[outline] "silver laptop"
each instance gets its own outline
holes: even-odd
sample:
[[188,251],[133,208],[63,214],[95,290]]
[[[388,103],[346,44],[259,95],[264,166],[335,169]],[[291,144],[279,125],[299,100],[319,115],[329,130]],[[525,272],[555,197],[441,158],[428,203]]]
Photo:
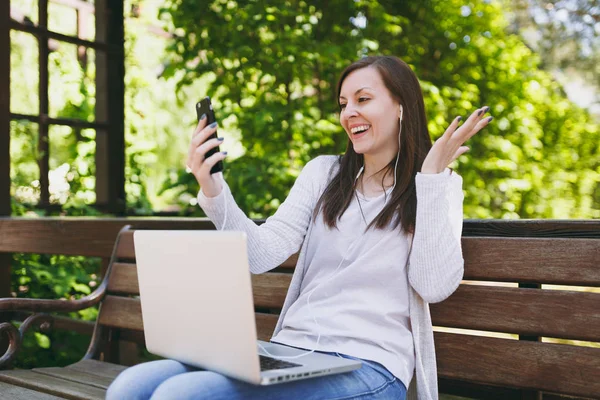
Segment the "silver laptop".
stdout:
[[319,353],[311,353],[298,358],[272,358],[265,355],[258,342],[271,354],[277,356],[295,356],[308,351],[268,342],[257,341],[254,309],[245,233],[230,231],[168,231],[136,230],[134,238],[146,347],[151,353],[204,369],[213,371],[254,384],[267,385],[355,370],[361,367],[361,362]]

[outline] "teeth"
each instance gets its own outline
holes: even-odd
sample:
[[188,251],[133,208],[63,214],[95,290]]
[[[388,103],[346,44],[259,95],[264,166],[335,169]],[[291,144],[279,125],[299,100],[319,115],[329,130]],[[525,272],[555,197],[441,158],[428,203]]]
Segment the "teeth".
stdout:
[[361,125],[363,126],[358,126],[351,129],[351,132],[354,134],[358,132],[367,130],[371,126],[367,125]]

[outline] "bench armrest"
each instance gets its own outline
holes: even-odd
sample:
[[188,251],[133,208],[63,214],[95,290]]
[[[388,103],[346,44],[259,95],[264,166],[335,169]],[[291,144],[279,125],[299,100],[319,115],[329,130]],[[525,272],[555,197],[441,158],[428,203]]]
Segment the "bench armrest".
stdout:
[[88,308],[95,305],[101,301],[106,291],[106,283],[104,281],[98,288],[88,295],[79,299],[73,300],[40,299],[24,298],[0,298],[0,312],[20,311],[27,312],[64,312],[77,311]]
[[6,333],[9,340],[9,344],[7,350],[0,358],[0,370],[8,367],[15,357],[20,349],[24,335],[33,325],[38,325],[41,331],[46,332],[52,328],[54,318],[46,313],[53,312],[69,312],[82,310],[93,306],[97,304],[103,299],[106,292],[107,284],[107,279],[104,279],[102,283],[98,288],[88,295],[79,299],[73,300],[60,300],[20,298],[4,298],[0,299],[0,312],[12,312],[16,311],[37,313],[26,318],[18,329],[9,322],[0,323],[0,338]]
[[[0,338],[6,333],[9,339],[9,345],[4,355],[0,355],[0,370],[7,367],[19,351],[24,333],[33,325],[39,325],[41,331],[47,331],[51,329],[55,318],[48,314],[50,312],[69,312],[82,310],[93,306],[99,303],[104,299],[107,289],[113,263],[117,260],[119,242],[123,233],[131,229],[131,225],[126,225],[120,230],[110,258],[109,264],[104,277],[100,285],[91,293],[79,299],[73,300],[60,300],[20,298],[0,298],[0,312],[13,312],[17,311],[39,313],[28,316],[18,329],[9,322],[0,323]],[[85,357],[89,356],[90,352],[97,344],[96,336],[98,332],[94,331],[92,340],[92,344]]]
[[40,331],[45,332],[49,331],[52,327],[53,321],[53,317],[48,314],[34,314],[25,319],[18,329],[9,322],[0,323],[0,336],[4,331],[8,335],[9,343],[7,350],[0,358],[0,370],[9,366],[12,361],[15,357],[21,346],[23,337],[29,328],[34,325],[39,325]]

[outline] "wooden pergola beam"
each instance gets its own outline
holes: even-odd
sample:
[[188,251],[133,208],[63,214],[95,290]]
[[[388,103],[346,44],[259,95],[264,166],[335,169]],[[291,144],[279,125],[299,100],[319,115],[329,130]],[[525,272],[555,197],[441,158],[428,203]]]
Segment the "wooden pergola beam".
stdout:
[[[43,116],[47,116],[49,111],[49,93],[48,91],[49,81],[48,60],[49,52],[47,31],[48,27],[48,0],[38,0],[38,25],[43,31],[37,36],[39,49],[39,111],[38,115]],[[38,127],[38,153],[40,156],[38,162],[39,167],[40,195],[39,206],[44,207],[50,204],[49,193],[49,139],[48,135],[49,131],[49,124],[42,118]]]
[[[0,3],[0,216],[11,216],[10,179],[10,57],[10,1],[4,1]],[[0,283],[4,282],[0,272]]]
[[107,130],[98,129],[96,136],[96,201],[97,205],[116,215],[124,215],[126,211],[125,186],[125,127],[124,100],[125,92],[124,31],[123,2],[119,0],[96,0],[96,41],[103,42],[115,50],[108,52],[97,52],[96,57],[96,122],[109,124]]
[[[10,30],[9,26],[10,16],[10,0],[5,1],[0,1],[0,217],[11,216],[11,200],[10,189],[11,185],[10,176],[10,58]],[[8,253],[0,253],[0,298],[11,297],[11,264],[12,254]],[[6,338],[0,336],[0,353],[4,353],[8,345]],[[10,316],[5,313],[0,315],[0,324],[9,320]]]

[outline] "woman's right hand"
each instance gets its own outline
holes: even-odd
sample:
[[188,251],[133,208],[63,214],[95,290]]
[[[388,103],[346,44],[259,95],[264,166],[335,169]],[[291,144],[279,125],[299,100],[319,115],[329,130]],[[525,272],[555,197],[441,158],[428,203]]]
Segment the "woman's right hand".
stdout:
[[222,187],[222,173],[210,174],[211,168],[219,161],[223,160],[226,156],[227,152],[218,152],[205,159],[205,156],[208,151],[222,143],[223,138],[206,140],[217,130],[217,123],[206,126],[207,119],[204,115],[198,123],[193,135],[188,152],[187,166],[194,175],[206,197],[215,197],[220,194]]

